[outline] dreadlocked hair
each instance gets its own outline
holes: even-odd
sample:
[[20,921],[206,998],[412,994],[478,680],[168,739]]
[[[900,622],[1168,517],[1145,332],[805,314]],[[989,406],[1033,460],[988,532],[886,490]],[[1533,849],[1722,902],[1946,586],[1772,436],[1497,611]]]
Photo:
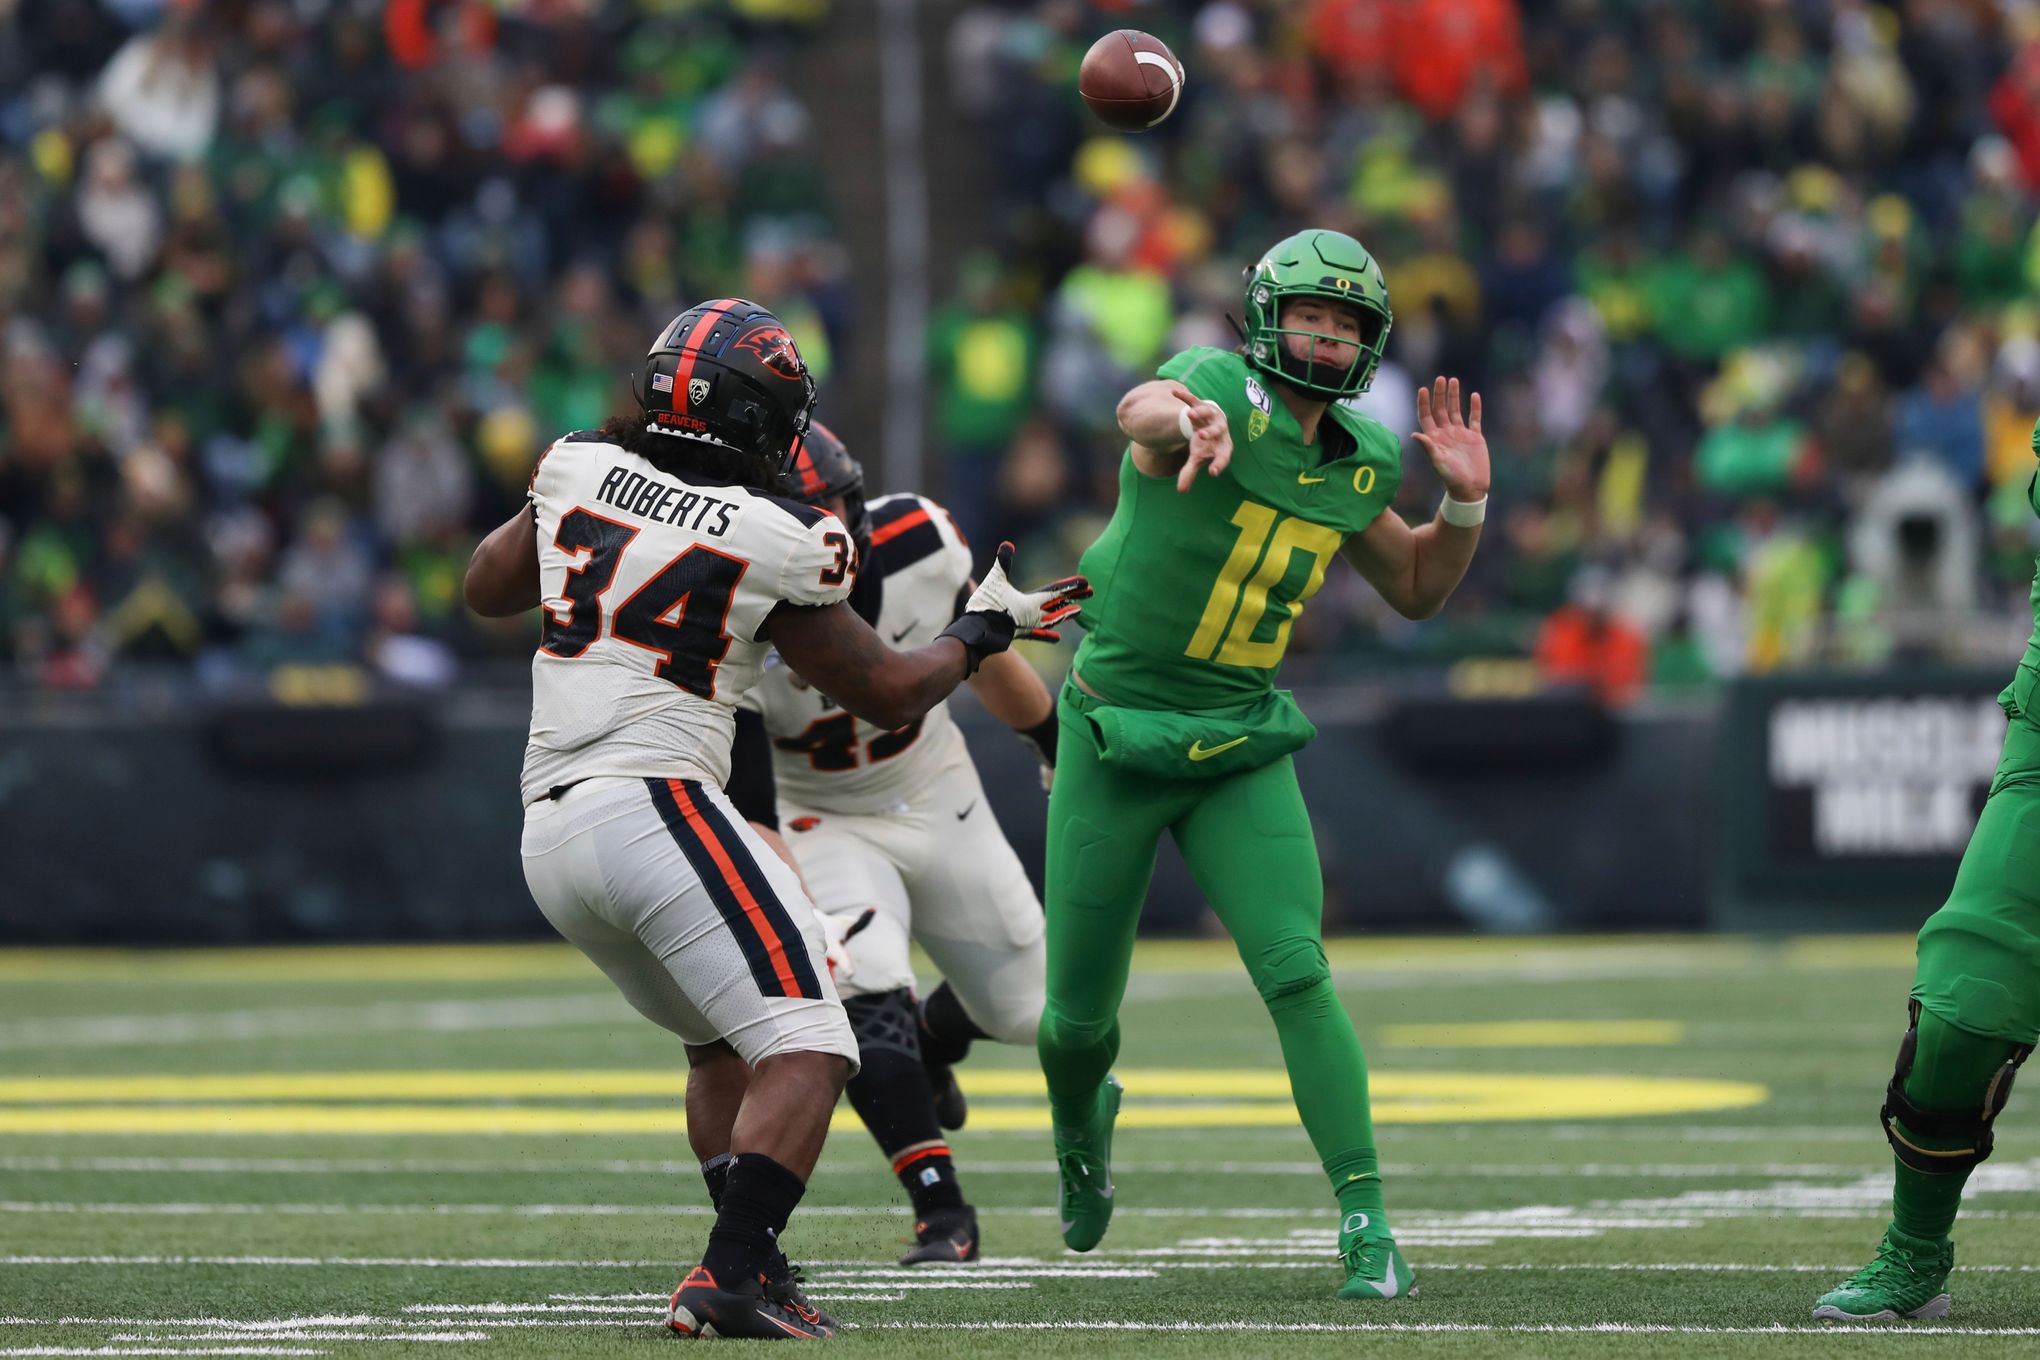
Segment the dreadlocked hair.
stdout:
[[686,480],[720,482],[770,491],[777,477],[779,458],[769,455],[747,454],[705,441],[647,431],[644,417],[619,415],[608,418],[598,430],[601,439],[646,459],[661,471]]

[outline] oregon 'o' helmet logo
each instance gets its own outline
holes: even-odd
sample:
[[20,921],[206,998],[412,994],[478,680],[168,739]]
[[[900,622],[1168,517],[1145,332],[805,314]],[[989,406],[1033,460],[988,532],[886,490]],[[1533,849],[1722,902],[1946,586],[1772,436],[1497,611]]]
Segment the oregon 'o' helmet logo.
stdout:
[[798,379],[802,372],[802,363],[791,337],[782,326],[772,324],[755,327],[732,342],[735,348],[753,353],[771,370],[789,379]]

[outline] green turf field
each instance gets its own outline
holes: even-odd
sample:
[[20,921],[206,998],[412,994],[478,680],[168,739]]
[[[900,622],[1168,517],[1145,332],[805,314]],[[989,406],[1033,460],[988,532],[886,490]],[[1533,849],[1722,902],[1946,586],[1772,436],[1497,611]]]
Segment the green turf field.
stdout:
[[[1979,1172],[1961,1224],[1953,1317],[1866,1334],[1810,1324],[1812,1297],[1868,1257],[1886,1217],[1889,1174],[1874,1112],[1902,1028],[1911,941],[1893,936],[1756,941],[1713,938],[1536,941],[1338,941],[1332,959],[1372,1060],[1390,1207],[1423,1291],[1413,1302],[1340,1304],[1329,1195],[1288,1104],[1271,1026],[1224,945],[1146,946],[1125,1009],[1128,1114],[1118,1145],[1118,1218],[1100,1251],[1075,1257],[1059,1247],[1043,1107],[1030,1054],[981,1045],[966,1076],[974,1118],[955,1143],[965,1188],[984,1213],[985,1264],[941,1271],[893,1266],[908,1225],[897,1185],[847,1110],[786,1241],[823,1303],[855,1326],[840,1343],[916,1356],[1069,1352],[1333,1354],[1392,1340],[1399,1352],[1461,1356],[1795,1355],[1831,1351],[1994,1357],[2040,1346],[2040,1147],[2031,1092],[2002,1121],[1999,1156]],[[630,1013],[576,953],[541,945],[149,954],[0,952],[0,1355],[637,1355],[662,1344],[663,1300],[708,1227],[704,1194],[680,1132],[678,1046]]]

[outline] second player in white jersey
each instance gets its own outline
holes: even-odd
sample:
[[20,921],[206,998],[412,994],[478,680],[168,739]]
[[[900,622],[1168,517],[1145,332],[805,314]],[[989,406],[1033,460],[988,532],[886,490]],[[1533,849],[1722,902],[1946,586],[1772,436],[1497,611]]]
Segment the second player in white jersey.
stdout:
[[[951,1068],[977,1037],[1032,1045],[1044,996],[1044,917],[1037,896],[985,798],[974,764],[945,701],[918,721],[892,731],[855,718],[822,688],[773,657],[740,716],[732,798],[748,817],[777,824],[816,900],[864,1067],[847,1092],[914,1202],[917,1241],[906,1262],[973,1260],[980,1240],[974,1212],[964,1199],[940,1124],[960,1125],[965,1111]],[[901,493],[862,505],[862,471],[831,433],[817,424],[804,440],[784,489],[836,514],[858,538],[860,568],[849,606],[896,646],[913,646],[948,626],[973,588],[970,551],[945,510],[925,497]],[[1053,759],[1055,721],[1047,688],[1024,661],[1010,653],[988,661],[971,682],[981,701]],[[924,1002],[915,996],[911,944],[920,943],[944,977]]]
[[[774,751],[773,769],[781,802],[839,813],[880,813],[895,807],[929,784],[938,774],[970,759],[945,699],[909,727],[891,733],[856,718],[773,656],[748,704],[761,711]],[[922,646],[954,618],[961,598],[969,593],[971,554],[945,511],[925,497],[901,493],[872,501],[869,557],[857,601],[870,611],[869,623],[895,646]]]

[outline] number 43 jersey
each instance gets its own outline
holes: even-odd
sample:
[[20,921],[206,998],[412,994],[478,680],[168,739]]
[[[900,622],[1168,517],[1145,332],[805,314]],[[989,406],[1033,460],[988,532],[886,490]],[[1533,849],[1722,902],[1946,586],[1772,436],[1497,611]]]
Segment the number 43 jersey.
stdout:
[[[765,677],[743,704],[760,712],[772,744],[773,775],[780,804],[844,815],[887,811],[913,799],[943,771],[967,759],[966,746],[944,700],[920,720],[892,733],[856,718],[773,657],[768,660]],[[872,543],[850,602],[889,645],[906,651],[929,645],[957,616],[971,577],[971,553],[946,511],[928,498],[897,493],[871,501]]]
[[533,714],[522,779],[522,800],[529,806],[553,787],[596,776],[692,779],[720,787],[728,779],[735,704],[759,680],[769,645],[755,635],[777,603],[825,606],[846,599],[853,581],[853,549],[843,525],[825,512],[741,486],[684,480],[590,432],[564,436],[542,456],[529,493],[536,519],[544,634],[533,660]]

